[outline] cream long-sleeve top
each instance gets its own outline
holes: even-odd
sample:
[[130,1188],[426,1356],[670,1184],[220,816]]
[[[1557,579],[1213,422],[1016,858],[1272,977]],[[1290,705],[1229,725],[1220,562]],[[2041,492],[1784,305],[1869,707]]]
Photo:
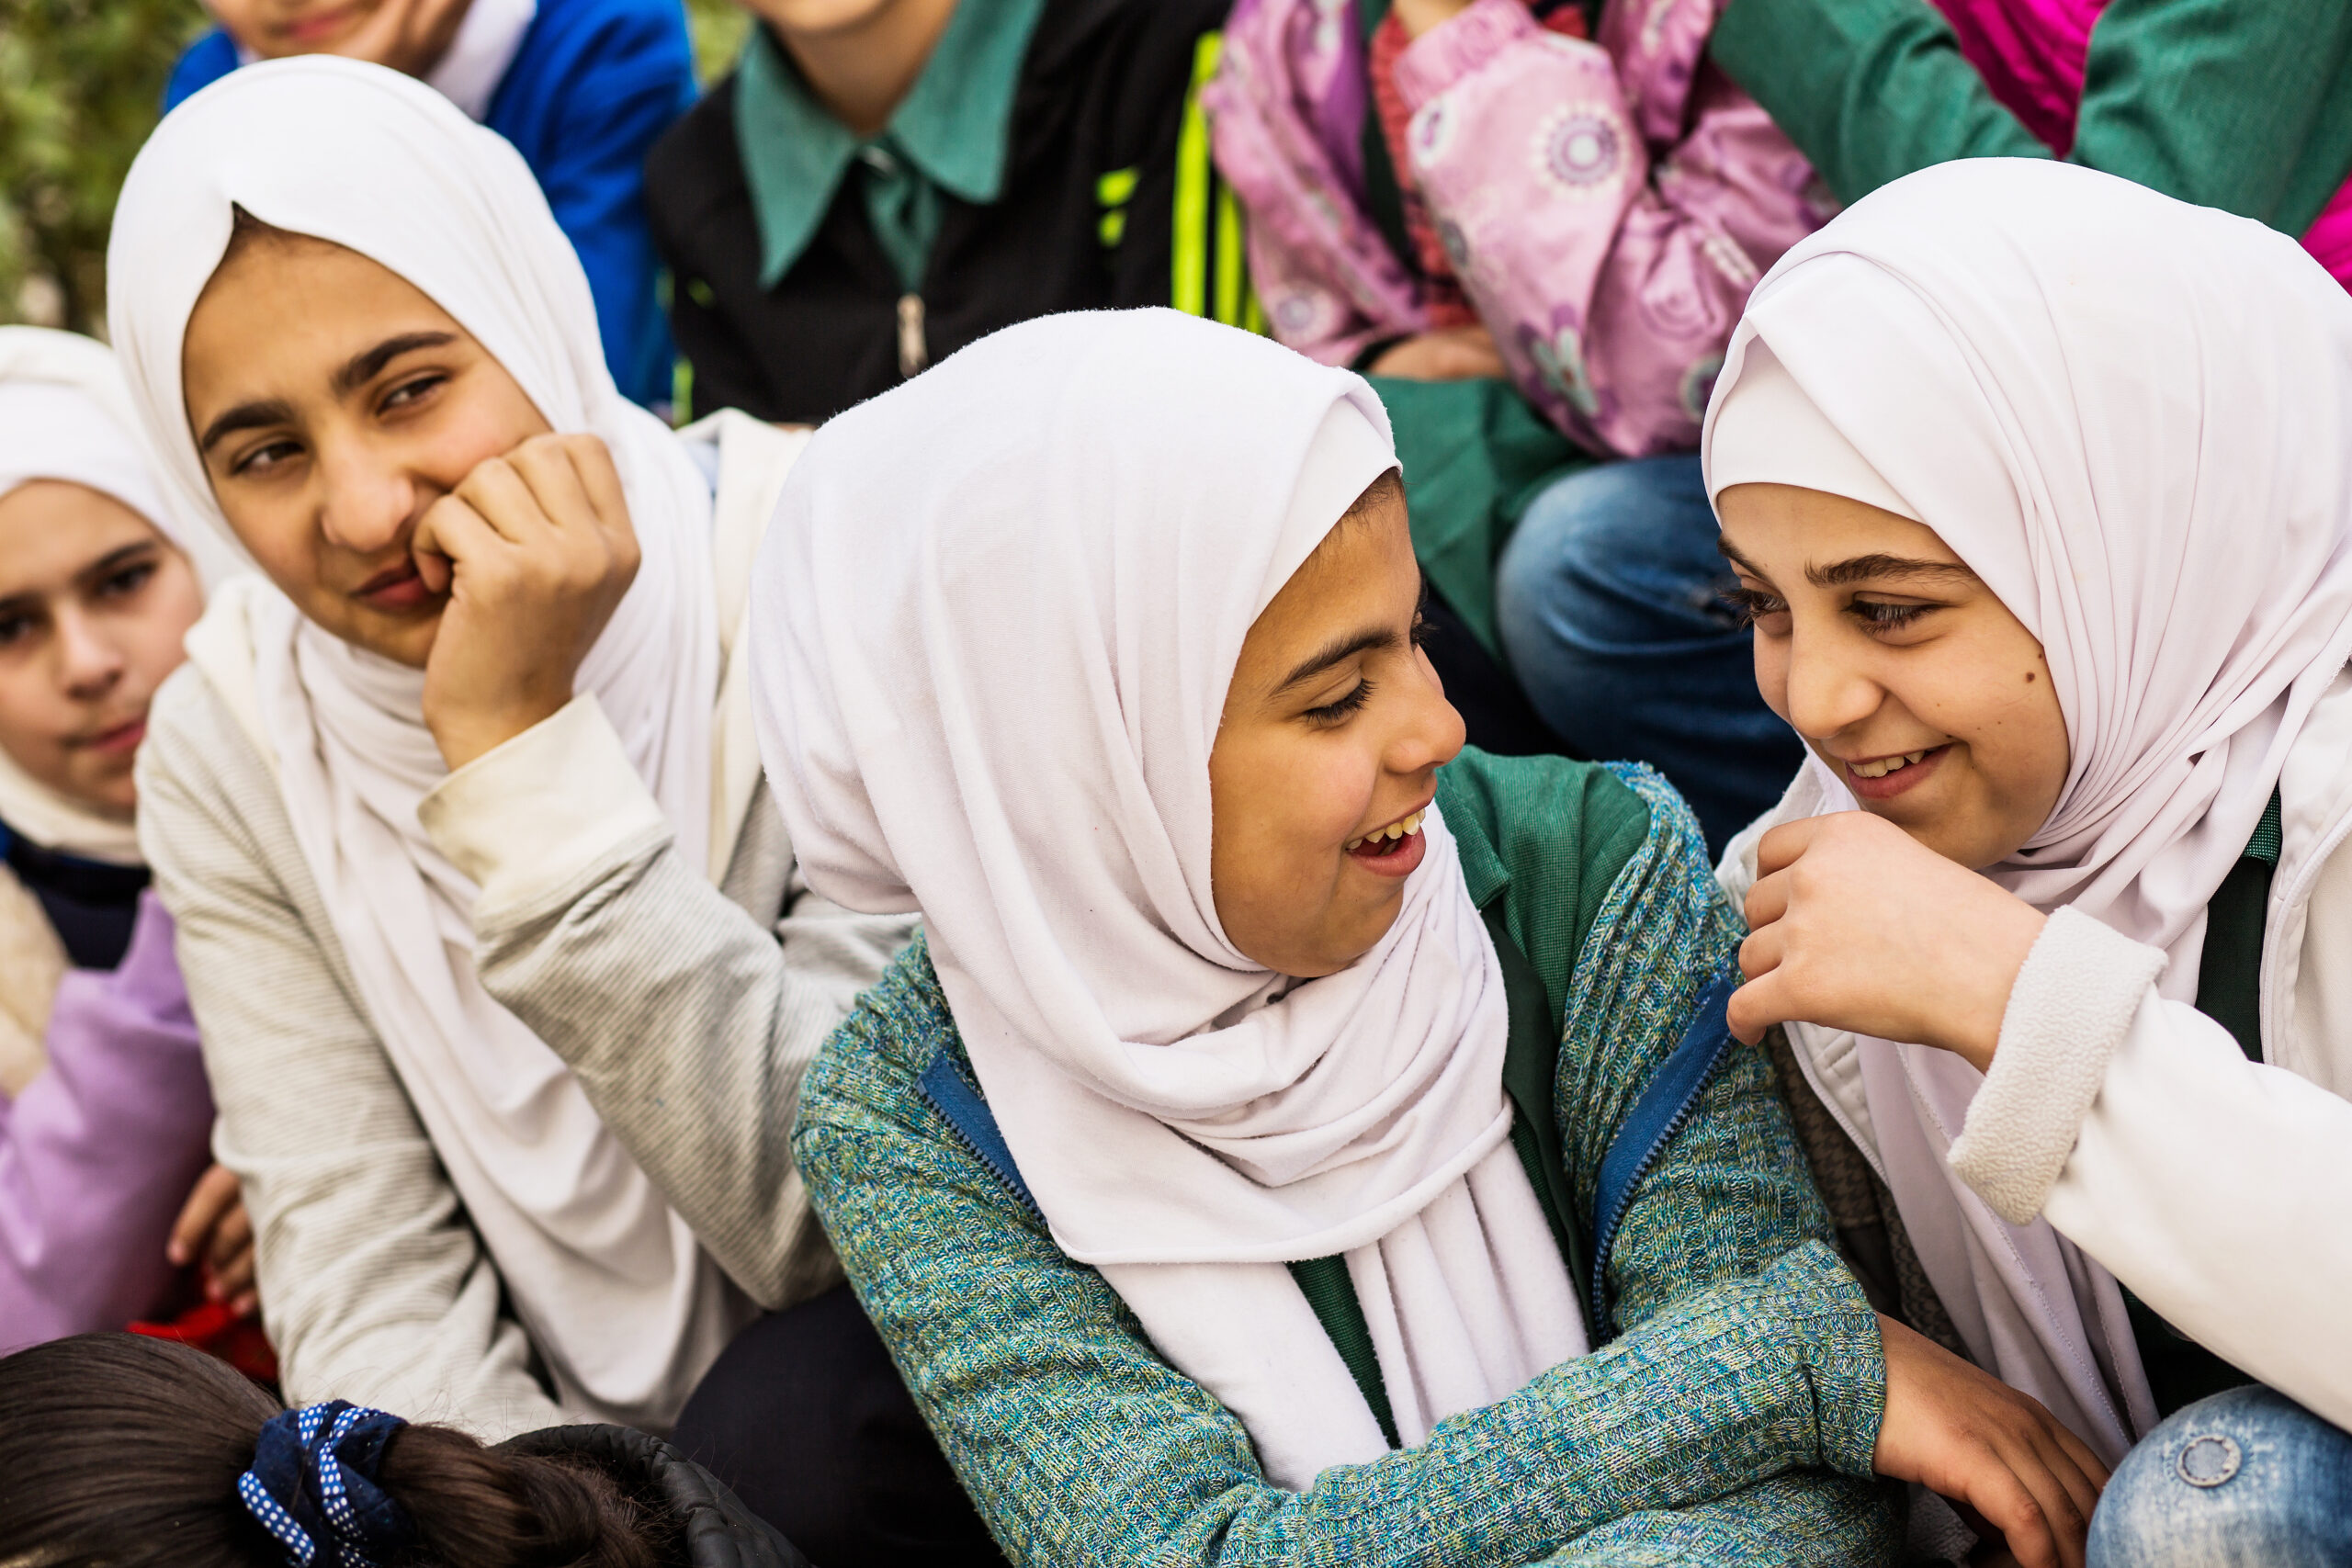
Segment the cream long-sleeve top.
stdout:
[[[724,883],[716,887],[683,852],[592,698],[582,698],[455,776],[428,805],[436,843],[478,878],[477,963],[485,988],[567,1060],[596,1108],[744,1299],[770,1310],[812,1295],[841,1277],[785,1145],[806,1065],[905,935],[905,922],[848,916],[806,889],[764,787],[751,799]],[[204,672],[191,663],[159,693],[141,764],[142,811],[158,885],[179,924],[179,949],[219,1111],[215,1156],[239,1175],[256,1231],[260,1291],[289,1401],[338,1397],[459,1424],[489,1438],[606,1413],[546,1387],[527,1332],[505,1306],[498,1262],[475,1231],[360,998],[262,752]],[[702,1369],[682,1368],[680,1399]]]
[[[1995,1057],[1949,1156],[1952,1171],[2005,1219],[2020,1225],[2041,1216],[2184,1334],[2332,1421],[2352,1426],[2352,1337],[2344,1328],[2352,1290],[2352,671],[2345,672],[2313,711],[2279,778],[2283,839],[2267,905],[2260,976],[2261,1063],[2249,1061],[2227,1029],[2188,1003],[2164,998],[2154,983],[2165,956],[2070,909],[2057,912],[2031,951],[2011,994]],[[1884,1176],[1856,1036],[1810,1026],[1790,1030],[1798,1060],[1826,1107]],[[1796,793],[1732,841],[1717,874],[1736,902],[1754,883],[1757,842],[1768,828],[1817,809]]]
[[191,638],[192,659],[158,694],[140,760],[141,842],[170,911],[219,1112],[214,1154],[239,1175],[254,1227],[264,1313],[291,1401],[338,1397],[463,1426],[489,1438],[580,1417],[665,1427],[729,1334],[757,1309],[775,1310],[824,1290],[842,1278],[786,1145],[803,1073],[855,998],[912,931],[910,919],[851,915],[808,890],[758,770],[741,659],[742,573],[801,439],[726,412],[683,434],[714,482],[721,626],[730,626],[714,754],[714,841],[684,845],[589,694],[443,780],[418,810],[434,846],[474,882],[473,957],[483,988],[562,1059],[602,1119],[701,1245],[697,1307],[647,1409],[607,1410],[564,1380],[513,1307],[494,1251],[473,1224],[360,991],[287,813],[264,736],[238,615],[210,615]]

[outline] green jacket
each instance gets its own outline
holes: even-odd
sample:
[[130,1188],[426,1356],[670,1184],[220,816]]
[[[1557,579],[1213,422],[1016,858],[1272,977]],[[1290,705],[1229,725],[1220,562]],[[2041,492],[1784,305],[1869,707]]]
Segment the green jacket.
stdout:
[[[1023,1568],[1264,1563],[1476,1568],[1529,1562],[1866,1563],[1894,1561],[1897,1520],[1886,1489],[1868,1479],[1885,1390],[1876,1320],[1829,1246],[1830,1230],[1762,1054],[1736,1048],[1690,1122],[1638,1187],[1609,1262],[1619,1337],[1491,1406],[1450,1418],[1419,1448],[1328,1471],[1304,1494],[1270,1484],[1239,1420],[1158,1355],[1124,1303],[1095,1271],[1065,1257],[1044,1224],[922,1097],[917,1079],[939,1053],[963,1050],[922,942],[910,948],[833,1036],[806,1081],[793,1146],[813,1201],[856,1290],[947,1456],[1012,1561]],[[1654,773],[1466,752],[1442,773],[1438,794],[1476,902],[1497,901],[1565,1021],[1555,1092],[1564,1165],[1578,1211],[1592,1207],[1598,1167],[1617,1126],[1686,1029],[1696,996],[1731,958],[1740,929],[1713,884],[1694,818]]]
[[[2109,0],[2091,34],[2073,160],[2197,204],[2221,208],[2300,237],[2352,170],[2352,6],[2340,0]],[[1774,118],[1842,200],[1850,202],[1897,177],[1940,162],[1973,156],[2050,157],[2050,151],[1994,98],[1931,0],[1730,0],[1709,45],[1712,58]]]

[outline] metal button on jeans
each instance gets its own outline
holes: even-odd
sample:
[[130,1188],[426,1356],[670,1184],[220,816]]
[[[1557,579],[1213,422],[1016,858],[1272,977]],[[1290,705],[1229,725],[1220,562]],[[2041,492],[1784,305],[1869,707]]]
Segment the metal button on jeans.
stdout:
[[2205,1488],[2220,1486],[2238,1473],[2242,1461],[2241,1450],[2233,1440],[2225,1436],[2208,1434],[2192,1438],[2181,1452],[2177,1466],[2180,1477],[2191,1485]]

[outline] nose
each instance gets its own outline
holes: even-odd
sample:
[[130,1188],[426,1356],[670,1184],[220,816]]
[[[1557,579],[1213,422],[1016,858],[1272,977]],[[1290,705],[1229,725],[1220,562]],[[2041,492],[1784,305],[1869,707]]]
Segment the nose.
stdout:
[[1874,714],[1883,698],[1883,689],[1836,633],[1809,635],[1801,625],[1792,634],[1787,657],[1787,720],[1805,739],[1826,740]]
[[1388,747],[1385,761],[1389,770],[1400,774],[1415,774],[1452,761],[1466,742],[1464,720],[1444,694],[1442,683],[1425,655],[1413,660],[1420,677],[1411,682],[1410,705]]
[[76,701],[88,702],[105,696],[121,678],[127,664],[121,649],[85,615],[77,609],[67,609],[60,615],[56,642],[59,687]]
[[317,471],[319,476],[318,519],[322,536],[333,545],[363,555],[378,553],[401,540],[419,511],[417,486],[405,467],[357,445],[346,445],[336,450],[319,452]]

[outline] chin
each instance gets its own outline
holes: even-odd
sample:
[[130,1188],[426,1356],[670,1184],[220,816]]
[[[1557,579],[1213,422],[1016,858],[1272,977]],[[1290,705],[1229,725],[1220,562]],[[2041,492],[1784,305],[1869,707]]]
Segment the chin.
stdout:
[[851,32],[867,25],[894,6],[898,0],[751,0],[746,7],[771,28],[782,32],[809,37]]

